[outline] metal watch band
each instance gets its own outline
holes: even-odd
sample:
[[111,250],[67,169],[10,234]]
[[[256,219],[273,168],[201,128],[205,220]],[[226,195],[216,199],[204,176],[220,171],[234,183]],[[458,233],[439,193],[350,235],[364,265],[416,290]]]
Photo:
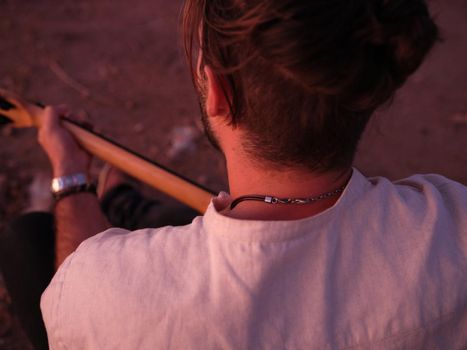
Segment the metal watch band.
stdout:
[[71,195],[82,193],[91,193],[95,195],[96,193],[96,188],[95,184],[91,183],[87,183],[82,185],[70,187],[61,191],[52,194],[55,200],[55,202],[57,202],[62,199]]
[[85,185],[89,182],[86,174],[80,173],[69,175],[53,178],[51,184],[51,190],[53,194],[56,194],[62,192],[71,188],[78,187]]

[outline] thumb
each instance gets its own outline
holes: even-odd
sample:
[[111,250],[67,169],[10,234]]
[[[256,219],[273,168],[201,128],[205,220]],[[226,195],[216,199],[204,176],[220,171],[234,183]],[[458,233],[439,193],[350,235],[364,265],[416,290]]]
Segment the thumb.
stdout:
[[64,106],[47,106],[44,110],[42,116],[42,122],[38,132],[38,140],[41,145],[45,145],[48,139],[55,136],[62,134],[65,130],[61,128],[60,119],[60,115],[66,114],[68,109]]
[[68,109],[66,106],[60,105],[62,106],[49,106],[45,107],[42,117],[43,118],[42,123],[42,127],[40,128],[45,130],[43,131],[49,131],[54,130],[60,127],[60,116],[65,115],[68,113]]

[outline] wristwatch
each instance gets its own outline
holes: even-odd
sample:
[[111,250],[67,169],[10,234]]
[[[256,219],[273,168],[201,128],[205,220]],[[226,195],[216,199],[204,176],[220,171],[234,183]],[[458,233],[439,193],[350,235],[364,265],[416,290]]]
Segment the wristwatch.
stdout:
[[94,184],[90,182],[86,174],[80,173],[68,175],[57,177],[52,179],[51,186],[51,191],[55,199],[59,200],[67,196],[72,194],[85,192],[96,193],[96,188]]

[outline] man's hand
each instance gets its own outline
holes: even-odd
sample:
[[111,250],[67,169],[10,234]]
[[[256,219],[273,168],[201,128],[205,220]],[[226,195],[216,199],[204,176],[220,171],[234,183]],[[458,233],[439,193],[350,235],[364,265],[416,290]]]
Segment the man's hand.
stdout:
[[[53,107],[49,106],[44,109],[42,117],[43,121],[42,125],[39,130],[38,137],[39,142],[47,154],[52,166],[53,172],[53,176],[56,177],[78,173],[87,173],[91,160],[91,156],[84,150],[80,146],[76,141],[71,133],[61,126],[60,116],[70,116],[69,111],[65,106]],[[70,117],[74,119],[81,119],[74,116]]]
[[[97,197],[90,193],[76,193],[60,200],[55,207],[56,231],[56,267],[60,266],[64,259],[76,249],[82,241],[104,230],[110,226],[101,210]],[[66,107],[46,107],[43,112],[43,123],[39,130],[38,138],[39,142],[49,157],[53,170],[53,176],[57,177],[79,173],[87,173],[90,164],[91,156],[79,146],[72,134],[62,127],[60,117],[65,116],[78,121],[84,121],[76,115],[70,115]]]

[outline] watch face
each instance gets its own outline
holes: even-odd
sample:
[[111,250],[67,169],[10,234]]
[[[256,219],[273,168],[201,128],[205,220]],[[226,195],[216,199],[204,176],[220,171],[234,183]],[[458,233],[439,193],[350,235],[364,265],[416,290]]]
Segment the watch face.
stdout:
[[53,193],[55,193],[61,190],[63,186],[62,187],[61,179],[59,178],[54,178],[51,183],[51,189]]
[[85,174],[75,174],[73,175],[68,175],[56,178],[53,179],[51,183],[51,190],[54,194],[55,193],[65,190],[69,188],[74,187],[85,185],[87,182],[87,178]]

